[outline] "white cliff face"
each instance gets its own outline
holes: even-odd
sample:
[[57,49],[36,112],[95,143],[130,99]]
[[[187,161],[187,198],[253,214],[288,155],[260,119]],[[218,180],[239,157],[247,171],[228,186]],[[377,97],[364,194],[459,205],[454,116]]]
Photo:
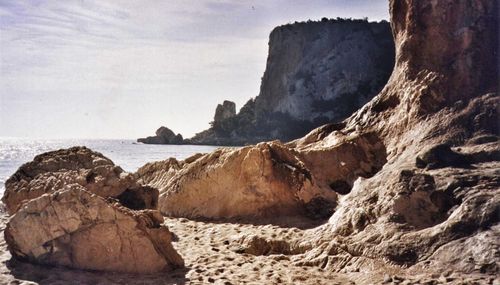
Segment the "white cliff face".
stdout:
[[370,23],[363,21],[331,21],[300,23],[278,27],[270,35],[268,60],[259,95],[256,99],[256,118],[263,117],[268,113],[277,112],[285,114],[296,120],[311,121],[317,119],[336,120],[343,119],[364,104],[380,90],[386,82],[393,68],[394,56],[394,46],[389,23]]

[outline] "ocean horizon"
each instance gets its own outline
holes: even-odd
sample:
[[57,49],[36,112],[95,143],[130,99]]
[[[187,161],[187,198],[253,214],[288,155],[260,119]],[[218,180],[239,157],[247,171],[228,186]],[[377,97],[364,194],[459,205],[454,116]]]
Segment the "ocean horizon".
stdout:
[[134,172],[140,167],[148,162],[164,160],[171,157],[182,160],[196,153],[208,153],[220,147],[218,146],[192,145],[155,145],[138,143],[132,139],[44,139],[26,138],[0,137],[0,194],[3,194],[5,187],[4,183],[21,165],[27,162],[32,161],[35,156],[46,152],[76,146],[85,146],[106,156],[123,169],[128,172]]

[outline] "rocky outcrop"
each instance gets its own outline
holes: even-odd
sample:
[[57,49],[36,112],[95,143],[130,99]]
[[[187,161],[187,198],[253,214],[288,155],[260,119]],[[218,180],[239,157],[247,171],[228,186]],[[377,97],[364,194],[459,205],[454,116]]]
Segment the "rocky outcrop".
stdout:
[[285,141],[301,137],[314,128],[323,124],[342,120],[351,114],[378,93],[387,81],[392,70],[394,61],[394,47],[388,22],[373,23],[362,20],[324,20],[320,22],[294,23],[278,27],[271,32],[269,43],[269,52],[266,69],[262,81],[259,95],[254,99],[249,100],[236,116],[232,116],[220,122],[190,139],[191,144],[239,145],[277,139]]
[[140,138],[136,141],[141,143],[150,144],[183,144],[184,139],[183,138],[181,134],[176,135],[173,131],[166,127],[162,126],[156,132],[156,136],[151,136],[144,138]]
[[[360,110],[341,123],[325,125],[286,145],[274,142],[234,150],[222,149],[189,163],[181,162],[174,167],[166,165],[148,173],[148,181],[160,189],[160,209],[166,214],[179,216],[228,217],[266,214],[264,209],[269,208],[283,215],[294,213],[300,207],[306,208],[306,203],[317,205],[312,212],[327,214],[321,211],[334,212],[327,224],[312,231],[310,238],[312,246],[301,253],[287,249],[289,243],[256,239],[241,242],[252,254],[264,254],[275,251],[282,254],[294,254],[290,259],[301,266],[318,266],[331,271],[363,271],[384,267],[408,268],[408,272],[440,272],[445,268],[462,273],[498,274],[498,235],[500,195],[500,175],[498,111],[500,106],[498,94],[498,2],[485,0],[463,1],[440,0],[434,1],[394,0],[390,2],[391,22],[397,49],[395,70],[384,89]],[[476,244],[473,249],[463,250],[464,246]],[[283,211],[291,204],[293,211]]]
[[[496,60],[491,60],[492,52],[498,45],[498,4],[488,1],[451,1],[443,0],[430,2],[406,0],[390,2],[393,31],[398,49],[396,67],[388,84],[380,94],[347,120],[344,128],[318,135],[318,130],[289,145],[298,148],[319,148],[329,141],[336,141],[354,133],[372,132],[378,135],[387,149],[388,163],[370,179],[356,179],[349,194],[340,201],[328,225],[317,231],[317,248],[295,259],[298,264],[320,265],[334,271],[359,269],[376,264],[377,260],[386,260],[390,263],[416,270],[440,271],[444,268],[465,273],[494,273],[498,271],[498,258],[488,253],[492,250],[498,254],[498,243],[493,237],[497,232],[500,181],[497,177],[500,160],[496,152],[500,149],[498,141],[498,116],[499,100],[497,86],[489,79],[498,77],[498,66]],[[472,250],[463,250],[463,245],[473,243],[480,239],[482,243]],[[484,74],[483,78],[478,79],[477,74]]]
[[132,175],[125,172],[106,157],[85,147],[73,147],[71,148],[49,152],[36,156],[34,160],[23,165],[6,181],[2,200],[5,204],[9,214],[15,213],[23,202],[36,198],[46,193],[50,193],[70,184],[78,184],[82,186],[88,191],[103,197],[114,197],[134,209],[157,208],[158,190],[148,187],[143,187],[136,182]]
[[133,175],[126,173],[101,154],[84,147],[74,147],[42,154],[22,166],[7,180],[3,201],[11,217],[4,232],[6,242],[12,255],[18,259],[41,264],[60,265],[81,269],[143,273],[157,272],[183,267],[183,260],[172,247],[171,242],[172,235],[163,224],[163,216],[156,210],[158,199],[158,189],[138,184]]
[[333,209],[336,195],[332,190],[325,191],[318,187],[313,178],[293,151],[291,151],[278,142],[272,142],[234,150],[230,149],[220,149],[213,153],[201,156],[190,162],[169,160],[157,163],[153,171],[145,171],[153,165],[148,165],[138,170],[138,174],[147,185],[155,185],[161,188],[161,208],[162,213],[173,216],[220,218],[254,216],[266,216],[280,214],[302,214],[306,210],[305,206],[317,199],[321,199],[326,203],[322,205]]
[[214,117],[214,124],[218,123],[219,122],[230,118],[235,116],[236,114],[236,106],[234,102],[229,101],[225,100],[223,104],[219,104],[216,109]]
[[[361,109],[342,122],[323,126],[312,131],[302,138],[285,144],[276,141],[239,148],[222,148],[210,154],[193,156],[183,161],[173,159],[148,164],[133,175],[142,184],[160,190],[159,207],[164,214],[175,216],[215,218],[254,218],[255,223],[269,215],[286,219],[290,215],[307,215],[314,218],[330,217],[327,223],[304,234],[305,243],[270,235],[262,236],[254,235],[237,238],[234,254],[275,255],[274,260],[285,259],[300,267],[316,266],[325,271],[359,272],[358,277],[378,269],[387,272],[397,271],[409,276],[423,274],[431,278],[446,271],[463,274],[488,275],[493,284],[499,270],[500,145],[498,119],[500,104],[497,84],[490,78],[498,78],[498,62],[495,57],[498,49],[498,2],[485,0],[458,1],[452,0],[421,1],[415,0],[391,0],[390,4],[391,22],[397,49],[395,69],[388,83],[381,92]],[[25,204],[12,219],[12,225],[36,220],[34,227],[59,217],[48,213],[58,206],[57,197],[85,191],[77,185],[78,191],[46,194]],[[58,240],[50,250],[36,246],[23,247],[23,234],[16,239],[11,228],[5,233],[13,253],[25,258],[37,258],[37,253],[56,252],[63,242]],[[81,206],[69,207],[67,203],[59,203],[69,208],[78,210],[84,221],[94,221]],[[68,231],[51,226],[37,232],[42,236]],[[82,204],[104,200],[96,195],[84,199],[70,198]],[[445,273],[443,283],[453,282],[453,274]],[[398,283],[404,279],[389,276],[384,281]],[[61,226],[81,220],[65,218]],[[43,240],[28,244],[53,246]],[[48,199],[53,207],[40,207]],[[15,219],[18,214],[27,216]]]
[[171,245],[172,235],[165,226],[162,226],[163,218],[156,210],[132,211],[115,202],[110,202],[98,196],[87,191],[81,186],[76,184],[62,186],[58,191],[35,198],[24,204],[10,219],[4,233],[10,251],[14,257],[27,261],[42,264],[67,266],[73,268],[106,271],[141,273],[150,273],[170,270],[184,266],[183,260]]
[[262,217],[276,215],[307,215],[313,218],[327,218],[332,214],[337,202],[339,194],[345,194],[341,186],[350,188],[356,177],[369,177],[378,171],[386,161],[386,154],[384,146],[376,136],[368,133],[358,136],[347,137],[337,143],[320,148],[299,150],[291,149],[277,141],[236,149],[222,148],[210,154],[195,156],[184,161],[178,161],[172,158],[166,161],[151,163],[139,169],[136,174],[143,184],[160,189],[159,203],[161,212],[171,216],[217,218],[246,217]]

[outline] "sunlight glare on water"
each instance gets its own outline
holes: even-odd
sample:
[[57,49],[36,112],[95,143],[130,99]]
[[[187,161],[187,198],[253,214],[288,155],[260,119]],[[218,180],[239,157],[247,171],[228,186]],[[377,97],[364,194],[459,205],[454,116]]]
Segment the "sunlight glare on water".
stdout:
[[172,157],[179,159],[184,159],[196,153],[205,153],[210,152],[217,148],[213,146],[181,145],[156,145],[138,144],[131,140],[42,140],[28,139],[6,138],[0,138],[0,195],[4,190],[4,183],[22,164],[30,161],[37,155],[49,151],[76,146],[85,146],[95,151],[100,152],[109,158],[117,165],[121,166],[125,171],[134,172],[141,166],[148,162],[163,160]]

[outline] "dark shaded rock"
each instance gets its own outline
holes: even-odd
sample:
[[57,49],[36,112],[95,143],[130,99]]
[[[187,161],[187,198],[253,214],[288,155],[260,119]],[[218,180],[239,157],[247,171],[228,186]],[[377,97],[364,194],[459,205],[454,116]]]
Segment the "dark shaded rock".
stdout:
[[[315,22],[289,24],[275,28],[270,34],[268,59],[259,94],[255,99],[250,99],[235,116],[232,112],[233,105],[219,105],[211,128],[196,134],[189,142],[194,144],[241,145],[273,140],[289,141],[301,137],[316,127],[333,122],[339,122],[350,115],[379,92],[387,81],[394,65],[394,45],[389,24],[385,22],[378,23],[361,20],[338,19]],[[398,99],[382,102],[379,108],[393,107],[399,103]]]
[[459,166],[461,167],[469,165],[469,159],[465,156],[452,150],[449,145],[445,144],[440,144],[432,147],[420,154],[416,159],[416,166],[420,168],[424,168],[433,169],[446,167],[453,166]]
[[342,180],[337,180],[329,184],[331,189],[339,194],[344,195],[350,193],[352,187],[346,181]]
[[183,144],[184,140],[181,134],[176,135],[173,131],[166,127],[162,126],[156,132],[156,136],[151,136],[144,138],[140,138],[136,141],[141,143],[150,144]]
[[304,205],[304,206],[306,210],[306,215],[311,218],[314,219],[326,219],[330,217],[333,213],[335,209],[336,203],[331,201],[329,201],[321,197],[316,197]]
[[150,136],[145,138],[140,138],[136,141],[139,142],[147,144],[166,144],[166,141],[163,139],[165,138],[154,136]]
[[116,197],[122,205],[126,207],[134,210],[149,209],[156,209],[158,205],[158,201],[159,191],[155,188],[147,186],[142,186],[135,189],[127,189],[121,194]]
[[471,144],[476,145],[489,143],[498,141],[498,136],[494,135],[480,135],[482,136],[477,136],[469,140],[468,143]]
[[233,117],[236,115],[236,105],[235,103],[231,101],[226,100],[221,104],[219,104],[216,108],[216,109],[214,117],[214,122],[219,122],[226,119]]

